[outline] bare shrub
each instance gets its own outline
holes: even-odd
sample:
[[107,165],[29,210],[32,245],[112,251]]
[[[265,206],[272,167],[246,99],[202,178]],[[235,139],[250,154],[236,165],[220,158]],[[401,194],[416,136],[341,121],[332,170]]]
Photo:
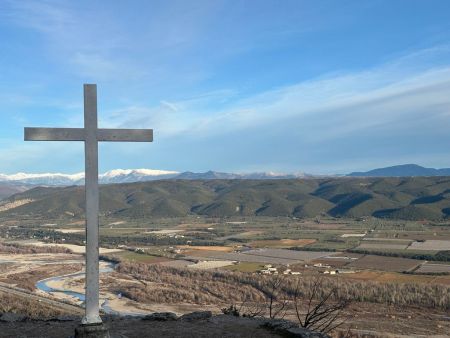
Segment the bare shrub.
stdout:
[[13,284],[19,287],[27,290],[32,291],[36,289],[35,285],[38,281],[49,277],[63,275],[80,271],[82,267],[81,268],[81,264],[57,264],[53,265],[39,267],[35,269],[17,273],[11,274],[6,277],[0,279],[3,283]]
[[280,275],[276,275],[269,279],[265,294],[266,294],[266,300],[269,318],[273,319],[277,318],[282,319],[286,314],[288,302],[286,298],[286,293],[283,289],[283,285],[284,279]]
[[0,253],[17,254],[26,254],[49,253],[64,253],[69,254],[73,252],[70,249],[58,246],[43,246],[21,245],[17,244],[13,243],[13,244],[0,243]]
[[[308,281],[308,287],[306,288],[298,282],[293,295],[293,304],[298,324],[302,327],[312,330],[324,333],[328,333],[333,330],[342,325],[345,321],[342,317],[342,311],[349,306],[350,300],[344,297],[340,294],[337,282],[331,289],[323,288],[324,281],[324,277],[318,277]],[[306,307],[306,312],[301,309]]]
[[32,318],[52,317],[64,314],[64,312],[58,309],[56,309],[45,303],[39,302],[33,299],[21,297],[11,294],[0,292],[0,313],[4,313],[7,312],[20,314],[25,315]]
[[[291,299],[296,290],[300,290],[299,296],[304,297],[302,292],[309,289],[315,277],[301,276],[290,276],[284,279],[272,297],[270,295],[274,276],[269,276],[227,271],[206,271],[167,267],[155,264],[121,262],[117,267],[117,271],[142,282],[141,285],[131,284],[125,284],[117,287],[119,291],[131,299],[141,302],[163,302],[172,303],[183,302],[199,304],[240,304],[244,302],[248,304],[264,303],[271,298],[282,302],[287,299]],[[417,306],[447,310],[450,309],[450,286],[435,284],[401,283],[385,283],[366,281],[341,280],[338,286],[340,296],[350,299],[355,302],[371,302],[389,305],[408,306]],[[321,294],[327,294],[336,289],[335,275],[334,277],[324,277],[321,283]],[[272,314],[277,311],[272,305]]]

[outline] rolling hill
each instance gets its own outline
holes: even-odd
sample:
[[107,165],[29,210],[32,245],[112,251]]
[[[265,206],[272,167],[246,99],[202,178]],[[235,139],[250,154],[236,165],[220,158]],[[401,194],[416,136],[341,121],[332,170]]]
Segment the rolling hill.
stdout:
[[7,198],[17,193],[25,191],[29,189],[33,188],[33,186],[24,184],[8,183],[0,183],[0,200]]
[[[107,216],[131,218],[166,217],[177,217],[189,215],[201,215],[215,217],[248,216],[266,216],[313,217],[320,215],[355,218],[372,216],[399,219],[422,220],[438,220],[450,217],[450,178],[442,177],[412,177],[408,178],[339,178],[268,180],[213,179],[209,180],[165,180],[145,182],[101,185],[101,214]],[[84,209],[84,189],[81,185],[69,187],[39,187],[16,194],[2,201],[0,207],[0,217],[17,217],[60,218],[83,217]]]

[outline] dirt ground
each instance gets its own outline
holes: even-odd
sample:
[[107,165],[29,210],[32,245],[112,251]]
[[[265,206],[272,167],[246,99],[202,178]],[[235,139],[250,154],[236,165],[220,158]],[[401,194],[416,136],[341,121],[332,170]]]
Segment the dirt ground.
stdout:
[[[125,319],[106,322],[111,336],[113,338],[156,337],[190,338],[223,337],[250,338],[263,338],[280,337],[280,336],[265,329],[259,327],[259,323],[253,320],[228,316],[218,316],[208,319],[189,322],[185,321],[147,321],[136,319]],[[79,324],[75,321],[63,322],[26,321],[11,323],[0,322],[0,337],[9,338],[56,338],[69,337],[73,336],[75,327]]]
[[375,332],[381,337],[392,337],[396,335],[403,335],[406,337],[450,337],[450,314],[443,311],[439,311],[431,309],[425,309],[412,306],[408,307],[388,306],[380,304],[366,303],[353,303],[347,313],[345,329],[349,328],[353,331],[368,331]]

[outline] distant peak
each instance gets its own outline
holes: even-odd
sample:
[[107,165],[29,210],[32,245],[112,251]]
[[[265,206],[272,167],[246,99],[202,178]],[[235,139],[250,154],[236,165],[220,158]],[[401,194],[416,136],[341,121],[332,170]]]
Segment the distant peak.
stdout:
[[175,171],[158,170],[152,169],[116,169],[105,172],[105,173],[100,175],[100,177],[113,177],[122,175],[139,174],[152,176],[168,175],[179,174],[179,172]]
[[369,171],[363,172],[354,172],[349,174],[348,176],[359,177],[402,177],[433,176],[450,176],[450,168],[434,169],[436,168],[428,168],[415,164],[401,164],[403,165],[398,165],[375,169]]

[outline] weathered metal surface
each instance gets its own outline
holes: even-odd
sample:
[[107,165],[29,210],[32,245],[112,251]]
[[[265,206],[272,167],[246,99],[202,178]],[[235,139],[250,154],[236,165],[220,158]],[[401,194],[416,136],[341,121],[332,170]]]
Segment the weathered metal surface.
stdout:
[[84,129],[80,128],[25,128],[24,137],[24,141],[84,141],[85,137]]
[[96,85],[90,85],[84,84],[84,118],[85,140],[85,185],[86,207],[86,308],[86,315],[82,322],[83,324],[101,323],[101,319],[99,315],[99,250],[98,246],[99,228],[98,218],[99,210],[98,166],[97,118],[97,100]]
[[[25,130],[25,141],[86,141],[85,129],[81,128],[27,128]],[[153,142],[153,130],[149,129],[97,129],[96,136],[96,140],[100,142]]]
[[153,142],[153,130],[149,129],[145,130],[146,129],[98,129],[97,136],[98,141],[124,142]]

